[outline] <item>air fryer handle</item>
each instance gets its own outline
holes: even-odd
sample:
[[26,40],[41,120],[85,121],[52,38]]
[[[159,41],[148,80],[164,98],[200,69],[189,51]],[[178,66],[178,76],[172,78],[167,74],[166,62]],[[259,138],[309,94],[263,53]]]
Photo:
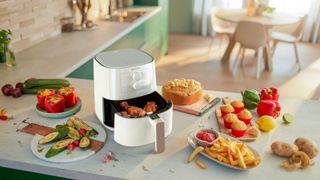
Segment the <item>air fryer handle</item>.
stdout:
[[156,153],[160,153],[164,152],[165,148],[165,125],[163,120],[156,114],[153,114],[149,116],[150,123],[151,123],[154,129],[155,137],[155,151]]

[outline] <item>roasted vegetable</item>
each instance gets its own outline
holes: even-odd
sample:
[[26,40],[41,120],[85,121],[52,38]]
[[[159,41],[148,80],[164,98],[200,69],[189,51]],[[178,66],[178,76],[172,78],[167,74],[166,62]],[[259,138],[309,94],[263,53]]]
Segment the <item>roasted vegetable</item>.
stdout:
[[70,84],[71,83],[67,80],[63,79],[29,79],[24,82],[24,87],[28,89],[35,87],[38,87],[52,85],[60,85],[61,87],[65,86],[69,86]]
[[72,139],[76,140],[80,139],[80,135],[78,131],[75,129],[71,127],[67,127],[69,128],[68,137],[72,138]]
[[65,104],[64,97],[60,95],[56,94],[54,94],[46,96],[45,101],[45,108],[46,112],[51,113],[57,113],[64,112],[65,110]]
[[246,109],[255,109],[260,101],[260,97],[257,91],[255,90],[246,90],[241,92],[243,98],[243,102],[245,106]]
[[44,111],[45,109],[45,98],[50,95],[55,94],[55,90],[53,89],[42,89],[38,91],[37,94],[37,101],[39,108],[43,109]]
[[311,140],[310,140],[306,138],[300,137],[296,139],[294,143],[295,143],[295,144],[299,149],[301,151],[305,152],[311,159],[317,156],[319,152],[318,148],[315,143]]
[[70,126],[74,126],[77,130],[84,129],[88,132],[88,131],[92,131],[90,133],[90,135],[97,135],[98,133],[97,131],[87,124],[82,120],[80,118],[73,116],[74,117],[70,117],[67,122],[68,125]]
[[81,149],[85,149],[89,148],[91,143],[89,138],[85,136],[83,137],[82,137],[80,141],[79,146]]
[[73,141],[73,139],[66,139],[59,141],[52,146],[48,151],[45,156],[46,158],[50,158],[57,155],[58,154],[67,148],[68,144],[72,143]]
[[271,148],[272,152],[276,155],[283,157],[291,157],[294,153],[298,151],[297,145],[296,147],[295,145],[284,142],[278,141],[276,141],[272,143]]
[[67,108],[75,106],[77,104],[78,98],[76,91],[77,90],[73,87],[62,87],[58,90],[58,94],[62,95],[65,99],[65,104]]
[[50,133],[47,135],[41,138],[38,142],[38,144],[46,144],[52,142],[57,141],[67,136],[69,130],[67,129],[69,128],[61,128],[59,129],[58,129],[54,132]]

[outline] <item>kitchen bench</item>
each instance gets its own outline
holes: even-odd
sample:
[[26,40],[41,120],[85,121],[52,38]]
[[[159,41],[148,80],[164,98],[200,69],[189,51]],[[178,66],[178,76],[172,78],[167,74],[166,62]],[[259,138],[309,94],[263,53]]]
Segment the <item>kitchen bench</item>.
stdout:
[[[218,129],[214,114],[214,108],[200,117],[174,111],[173,118],[173,129],[172,133],[166,140],[166,151],[161,154],[153,154],[153,144],[132,148],[123,147],[113,141],[113,133],[108,130],[108,139],[106,144],[102,150],[87,159],[72,163],[62,164],[49,163],[35,157],[32,153],[30,147],[30,143],[33,136],[16,131],[17,125],[24,119],[28,118],[28,121],[41,123],[47,125],[54,124],[66,119],[55,120],[39,117],[34,110],[36,101],[34,95],[25,95],[16,99],[9,97],[0,96],[1,106],[5,105],[8,110],[16,117],[10,121],[0,122],[0,166],[25,171],[32,172],[66,178],[79,179],[163,179],[233,179],[237,180],[242,179],[256,180],[283,179],[297,180],[306,179],[320,179],[320,160],[319,156],[314,160],[315,164],[307,169],[288,172],[280,167],[282,159],[271,154],[270,145],[274,140],[281,140],[289,142],[293,142],[296,137],[303,136],[313,139],[318,144],[320,144],[319,128],[320,106],[320,101],[308,100],[280,99],[281,104],[283,108],[282,112],[288,112],[294,115],[295,121],[289,125],[283,125],[279,119],[278,126],[274,131],[267,133],[262,133],[262,136],[255,142],[250,143],[262,156],[261,164],[256,168],[246,171],[240,171],[229,169],[209,160],[202,156],[197,157],[209,167],[205,170],[200,169],[195,163],[186,164],[186,159],[193,149],[187,145],[187,135],[193,131],[200,127],[208,127]],[[99,123],[94,113],[93,81],[89,80],[69,79],[78,90],[79,96],[82,100],[82,110],[76,115],[86,120]],[[119,160],[106,163],[101,163],[102,156],[109,151],[113,151]],[[211,91],[206,92],[221,97],[229,96],[235,98],[240,98],[240,93],[234,93]],[[7,178],[15,175],[10,174]]]

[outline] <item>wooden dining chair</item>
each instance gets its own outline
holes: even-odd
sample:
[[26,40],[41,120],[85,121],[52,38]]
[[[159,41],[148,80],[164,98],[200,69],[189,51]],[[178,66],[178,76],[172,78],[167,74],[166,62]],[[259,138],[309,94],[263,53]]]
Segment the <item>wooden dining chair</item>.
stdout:
[[301,70],[301,63],[298,52],[297,43],[301,40],[303,33],[304,27],[307,19],[307,15],[306,15],[302,17],[296,29],[292,34],[280,32],[273,32],[271,33],[271,37],[273,41],[272,55],[272,57],[274,53],[277,46],[278,42],[281,42],[293,44],[295,54],[296,62],[298,65],[299,70]]
[[232,72],[234,74],[235,74],[238,68],[239,64],[239,58],[241,54],[241,61],[243,60],[245,51],[246,48],[255,50],[257,53],[257,62],[256,75],[256,79],[259,79],[260,75],[260,68],[262,60],[263,54],[263,48],[267,47],[268,45],[268,33],[264,25],[260,23],[248,21],[240,21],[237,26],[236,28],[235,35],[235,42],[237,42],[240,44],[240,48],[236,58],[233,65]]
[[[218,36],[219,38],[228,37],[228,39],[229,41],[235,31],[235,27],[230,23],[224,21],[216,17],[216,13],[218,10],[219,9],[214,9],[212,12],[211,16],[211,20],[212,30],[214,31],[215,35],[212,39],[209,46],[211,51],[214,40],[214,38]],[[219,46],[219,50],[221,48],[222,40],[220,40]]]

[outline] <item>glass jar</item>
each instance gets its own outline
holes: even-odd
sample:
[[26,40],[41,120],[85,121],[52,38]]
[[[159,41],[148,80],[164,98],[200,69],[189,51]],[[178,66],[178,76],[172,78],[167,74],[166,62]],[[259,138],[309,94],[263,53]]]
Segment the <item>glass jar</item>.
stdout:
[[10,44],[4,44],[4,50],[6,62],[7,66],[12,67],[16,65],[16,61],[14,53]]

